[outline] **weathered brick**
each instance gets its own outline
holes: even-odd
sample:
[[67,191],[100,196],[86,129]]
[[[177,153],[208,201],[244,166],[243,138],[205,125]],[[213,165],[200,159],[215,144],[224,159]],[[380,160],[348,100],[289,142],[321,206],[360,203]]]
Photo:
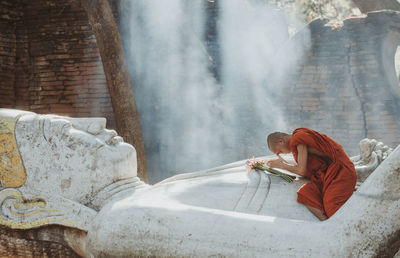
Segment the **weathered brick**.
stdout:
[[45,82],[40,82],[40,84],[42,87],[46,87],[61,86],[63,85],[63,82],[61,81],[47,81]]
[[33,101],[33,105],[41,105],[45,104],[58,103],[58,100],[56,99],[44,99],[43,101],[39,100]]
[[63,95],[63,91],[59,90],[58,91],[52,90],[49,90],[45,91],[40,91],[39,94],[41,96],[48,96],[61,95],[59,96]]
[[[89,89],[88,88],[80,87],[73,87],[69,86],[71,87],[66,87],[63,95],[78,95],[82,93],[88,93]],[[103,96],[104,98],[104,95]]]
[[75,80],[71,81],[65,81],[64,80],[63,85],[67,86],[76,85],[74,86],[79,85],[83,85],[81,86],[87,85],[87,80]]
[[104,95],[104,93],[108,93],[108,89],[104,87],[105,88],[98,87],[100,88],[92,89],[94,88],[90,88],[88,92],[91,93],[102,93],[100,96]]
[[30,105],[30,107],[29,105],[30,109],[35,110],[35,109],[48,108],[48,106],[46,105]]

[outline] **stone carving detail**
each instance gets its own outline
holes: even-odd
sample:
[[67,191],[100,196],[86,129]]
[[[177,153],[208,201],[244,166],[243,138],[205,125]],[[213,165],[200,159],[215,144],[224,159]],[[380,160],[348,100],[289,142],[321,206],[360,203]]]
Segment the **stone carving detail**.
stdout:
[[356,168],[357,173],[359,182],[363,182],[390,154],[393,150],[389,147],[378,141],[374,139],[365,138],[359,142],[360,155],[351,158]]
[[15,229],[26,229],[33,228],[45,225],[58,224],[83,230],[87,230],[87,226],[92,218],[95,216],[96,212],[84,206],[58,196],[46,199],[32,195],[30,198],[25,198],[19,190],[12,188],[6,188],[0,192],[0,205],[1,209],[0,218],[0,224]]

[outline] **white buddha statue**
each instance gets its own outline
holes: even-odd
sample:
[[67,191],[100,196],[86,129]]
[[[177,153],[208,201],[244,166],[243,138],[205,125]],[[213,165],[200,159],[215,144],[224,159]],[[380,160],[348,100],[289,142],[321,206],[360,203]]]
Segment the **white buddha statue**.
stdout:
[[400,233],[400,173],[400,148],[396,149],[367,179],[338,212],[327,221],[321,222],[304,207],[296,202],[296,192],[305,179],[297,179],[292,185],[273,175],[258,171],[247,173],[243,161],[204,171],[178,175],[151,186],[143,183],[136,177],[137,168],[135,150],[113,131],[105,129],[105,120],[101,118],[78,119],[51,115],[39,115],[29,112],[0,109],[0,157],[2,162],[0,198],[1,207],[0,224],[13,228],[31,228],[53,224],[58,224],[88,232],[70,244],[77,253],[90,257],[177,256],[282,257],[338,257],[355,256],[360,257],[386,255]]

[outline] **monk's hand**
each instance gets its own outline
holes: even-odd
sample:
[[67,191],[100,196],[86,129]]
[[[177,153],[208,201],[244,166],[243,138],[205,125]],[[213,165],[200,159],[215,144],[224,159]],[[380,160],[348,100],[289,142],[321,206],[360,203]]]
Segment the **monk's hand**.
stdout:
[[283,167],[284,163],[282,159],[273,159],[275,160],[271,160],[267,161],[266,165],[267,163],[267,167],[268,166],[272,168],[285,168]]

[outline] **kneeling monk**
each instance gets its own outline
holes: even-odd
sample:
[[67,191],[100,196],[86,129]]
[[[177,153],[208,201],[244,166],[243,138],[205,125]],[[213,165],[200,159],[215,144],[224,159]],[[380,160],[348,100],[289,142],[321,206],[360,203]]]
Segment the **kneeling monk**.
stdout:
[[[298,196],[297,201],[307,206],[307,208],[321,220],[325,220],[333,215],[350,197],[354,191],[357,177],[354,165],[346,154],[341,145],[329,137],[307,128],[298,128],[290,135],[285,133],[277,132],[270,134],[267,139],[269,149],[278,156],[279,159],[268,161],[267,166],[284,169],[302,176],[308,177],[311,181],[301,187],[298,191]],[[297,164],[288,164],[279,154],[292,152],[292,153]]]

